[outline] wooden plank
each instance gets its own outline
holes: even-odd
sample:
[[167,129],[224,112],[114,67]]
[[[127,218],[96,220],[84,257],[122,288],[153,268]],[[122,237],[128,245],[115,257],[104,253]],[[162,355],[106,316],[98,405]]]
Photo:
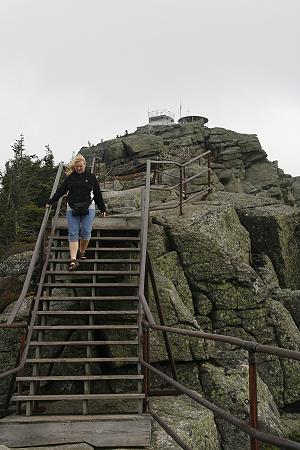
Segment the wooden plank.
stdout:
[[[89,247],[88,250],[91,251],[105,251],[109,252],[113,251],[122,252],[122,251],[129,252],[140,252],[140,248],[138,247]],[[54,251],[69,252],[69,247],[51,247],[51,250]]]
[[128,421],[144,420],[146,418],[150,415],[146,413],[141,414],[131,413],[123,414],[88,414],[87,416],[77,415],[70,415],[72,414],[64,415],[41,415],[27,416],[15,414],[12,414],[1,419],[0,420],[0,424],[5,423],[43,423],[47,422],[54,423],[83,422],[90,422],[94,421],[99,422],[112,421],[114,420],[122,422],[123,420]]
[[[92,236],[90,239],[90,241],[109,240],[110,238],[115,239],[119,238],[122,240],[123,240],[127,237],[129,238],[133,238],[140,239],[140,237],[135,235],[135,236],[131,234],[127,236],[123,234],[122,235],[112,236]],[[54,238],[54,240],[68,241],[68,236],[62,235],[55,235]],[[120,230],[115,229],[117,230],[111,230],[114,231],[121,231],[119,232],[126,231],[132,231],[136,232],[137,230],[139,233],[140,229],[136,230],[132,229],[128,230],[124,229]],[[88,246],[87,251],[89,248]]]
[[[135,229],[140,230],[141,226],[141,216],[131,215],[118,215],[118,217],[113,216],[109,216],[102,218],[96,216],[93,223],[93,230],[105,230],[109,229],[110,230],[130,229]],[[67,220],[63,217],[59,217],[57,221],[56,229],[60,228],[61,229],[67,229]]]
[[[88,271],[80,270],[81,269],[71,272],[62,270],[61,271],[55,270],[51,271],[51,270],[46,271],[46,275],[64,275],[62,276],[71,275],[75,275],[79,276],[84,275],[91,275],[89,276],[100,275],[138,275],[141,273],[138,271],[129,270],[111,271],[96,271],[98,270],[93,271],[93,270]],[[81,260],[80,263],[81,265]]]
[[151,429],[151,418],[143,415],[126,418],[111,417],[105,420],[98,417],[94,419],[90,416],[80,417],[76,419],[72,416],[54,420],[55,416],[49,416],[45,418],[24,417],[22,422],[0,423],[1,443],[10,447],[16,447],[56,445],[67,443],[85,442],[95,447],[123,447],[129,446],[146,447],[150,445]]
[[138,329],[138,325],[55,325],[51,326],[46,325],[48,326],[34,326],[34,330],[57,330],[61,329],[66,330],[87,330],[104,329],[102,330],[109,329],[118,330],[129,329],[136,330]]
[[126,301],[139,300],[139,296],[138,295],[135,295],[131,296],[83,296],[77,297],[73,296],[63,297],[65,296],[59,297],[41,297],[42,302],[43,301],[95,301],[107,301],[105,300]]
[[107,340],[109,341],[31,341],[29,345],[34,346],[61,346],[59,345],[66,346],[80,346],[80,345],[84,346],[88,345],[92,346],[103,345],[138,345],[138,340],[121,340],[111,341]]
[[57,287],[55,288],[64,287],[70,287],[74,288],[79,287],[137,287],[140,285],[137,283],[88,283],[75,282],[73,283],[43,283],[43,286],[48,287]]
[[51,362],[58,363],[77,363],[98,362],[138,362],[140,358],[136,357],[118,357],[96,358],[91,358],[85,357],[87,358],[29,358],[25,361],[28,363],[53,363]]
[[[133,259],[127,258],[121,259],[123,258],[97,259],[88,259],[88,258],[84,260],[80,260],[80,264],[87,263],[125,263],[138,264],[140,263],[140,259]],[[70,262],[70,259],[62,259],[52,258],[54,259],[49,259],[49,262],[58,263],[66,263]]]
[[48,316],[57,316],[62,315],[60,316],[69,315],[80,315],[78,316],[85,315],[126,315],[137,315],[139,311],[135,310],[122,311],[118,310],[108,310],[106,311],[39,311],[38,310],[37,315]]
[[[98,237],[91,237],[90,240],[95,241],[139,241],[142,239],[138,236],[100,236]],[[55,236],[54,239],[57,240],[68,240],[68,237],[66,236]],[[89,246],[87,249],[88,252],[89,248]]]
[[15,381],[71,381],[94,380],[142,380],[144,375],[92,375],[84,376],[86,375],[71,376],[67,376],[39,376],[17,377]]
[[145,398],[145,394],[139,393],[125,393],[117,394],[71,394],[63,395],[65,394],[55,395],[14,395],[12,398],[12,402],[21,401],[33,400],[38,401],[56,401],[63,400],[67,401],[72,400],[104,400],[109,399],[113,400],[120,399],[141,399]]

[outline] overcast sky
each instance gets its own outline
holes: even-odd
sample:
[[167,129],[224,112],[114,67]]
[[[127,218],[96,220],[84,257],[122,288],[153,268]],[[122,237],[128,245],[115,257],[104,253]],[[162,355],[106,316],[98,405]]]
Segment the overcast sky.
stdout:
[[299,125],[300,121],[300,57],[299,53],[300,31],[300,0],[136,0],[0,0],[0,168],[12,156],[11,145],[23,132],[27,151],[31,154],[44,155],[44,145],[49,144],[57,161],[69,161],[70,157],[89,141],[94,144],[114,137],[127,129],[130,133],[148,122],[148,111],[165,108],[172,111],[178,120],[180,100],[183,114],[198,114],[209,118],[208,127],[218,126],[240,132],[257,134],[270,161],[277,160],[284,171],[293,175],[300,175]]

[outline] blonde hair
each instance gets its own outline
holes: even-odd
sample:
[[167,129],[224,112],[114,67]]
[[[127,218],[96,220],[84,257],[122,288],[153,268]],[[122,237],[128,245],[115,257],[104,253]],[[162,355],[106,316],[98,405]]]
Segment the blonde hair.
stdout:
[[70,162],[69,164],[65,166],[67,175],[68,175],[74,171],[74,169],[75,165],[79,162],[84,162],[85,166],[86,165],[86,161],[83,155],[81,154],[77,154]]

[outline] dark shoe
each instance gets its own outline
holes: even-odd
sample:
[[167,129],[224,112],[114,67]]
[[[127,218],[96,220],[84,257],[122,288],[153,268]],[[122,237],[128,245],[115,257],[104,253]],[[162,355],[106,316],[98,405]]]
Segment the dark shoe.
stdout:
[[73,271],[79,266],[79,262],[76,260],[72,259],[70,263],[70,265],[68,269],[69,271]]
[[79,250],[78,258],[82,260],[84,260],[88,258],[85,256],[85,252],[80,252]]

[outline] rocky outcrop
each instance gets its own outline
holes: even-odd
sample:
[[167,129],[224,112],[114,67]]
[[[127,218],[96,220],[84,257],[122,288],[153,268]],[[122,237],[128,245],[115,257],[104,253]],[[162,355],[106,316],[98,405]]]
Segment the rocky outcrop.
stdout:
[[[19,347],[21,334],[22,333],[20,329],[0,329],[0,364],[1,372],[12,369],[15,367],[17,355]],[[5,401],[9,386],[10,382],[10,377],[6,377],[4,378],[0,378],[0,405]],[[7,320],[7,316],[0,315],[0,322],[3,322]]]
[[26,252],[13,255],[1,261],[0,266],[0,277],[4,277],[17,276],[22,275],[27,273],[28,268],[32,255],[33,251],[26,251]]
[[[269,289],[251,265],[251,246],[250,235],[242,225],[233,206],[216,204],[217,194],[214,195],[212,200],[185,209],[184,216],[179,217],[165,211],[154,219],[163,225],[172,252],[163,255],[177,254],[193,297],[194,315],[198,324],[202,329],[235,336],[248,340],[255,340],[264,344],[283,346],[296,350],[300,348],[300,334],[289,313],[280,303],[269,298],[270,293]],[[275,357],[259,355],[259,369],[261,377],[268,387],[279,407],[297,401],[299,396],[296,371],[299,364],[292,361],[279,362]],[[233,352],[227,349],[221,351],[219,345],[210,347],[209,352],[201,350],[199,359],[203,361],[212,358],[225,367],[228,363],[231,367],[246,362],[246,355],[241,352]],[[274,248],[274,253],[284,261],[290,256],[279,246]],[[174,270],[173,265],[169,264],[169,272]]]
[[[274,198],[291,206],[300,205],[300,186],[299,177],[294,178],[282,171],[278,166],[277,161],[271,162],[267,159],[267,154],[262,148],[257,135],[241,133],[218,127],[210,128],[204,126],[202,122],[197,121],[189,123],[175,124],[168,126],[151,126],[139,127],[136,132],[89,147],[80,150],[89,160],[94,153],[102,159],[102,176],[106,173],[113,174],[118,178],[128,174],[143,173],[146,159],[166,159],[184,162],[208,150],[211,151],[212,184],[217,191],[224,189],[229,192],[255,194],[262,192],[270,198]],[[201,178],[193,181],[198,185],[202,185]],[[194,169],[188,168],[189,172],[194,175],[197,164]],[[138,185],[134,183],[129,186]]]
[[[187,445],[200,450],[218,450],[222,448],[220,443],[218,431],[215,423],[213,414],[208,410],[202,407],[191,400],[183,397],[171,397],[153,398],[153,409],[162,417],[166,420],[168,424],[184,441]],[[151,445],[153,449],[175,450],[180,448],[168,434],[157,424],[155,424],[152,435]]]
[[[216,367],[208,363],[204,363],[200,369],[202,385],[206,397],[212,402],[244,421],[249,422],[249,405],[247,401],[249,396],[248,391],[248,368],[246,364],[235,368]],[[282,436],[282,426],[279,413],[268,387],[258,377],[259,414],[260,429],[271,433],[278,436]],[[224,450],[249,448],[250,444],[249,437],[244,433],[224,420],[216,417],[216,423],[222,439],[222,443]]]
[[[140,128],[136,133],[99,144],[86,150],[88,157],[96,151],[102,158],[103,174],[111,169],[118,178],[117,190],[103,193],[110,212],[135,214],[141,205],[140,188],[136,185],[143,182],[146,158],[166,158],[177,161],[184,161],[208,150],[212,153],[211,175],[213,191],[204,201],[196,198],[193,202],[184,204],[184,214],[179,217],[177,209],[163,209],[178,203],[178,194],[167,187],[175,181],[176,171],[172,169],[162,174],[163,189],[151,191],[151,206],[158,210],[152,211],[148,239],[148,248],[152,260],[166,325],[233,336],[264,344],[300,350],[299,314],[300,284],[299,254],[300,250],[299,211],[295,206],[300,204],[300,177],[292,178],[279,169],[276,162],[270,162],[256,135],[243,134],[221,128],[208,128],[197,122],[166,127]],[[246,422],[249,418],[247,373],[248,357],[247,352],[222,343],[171,334],[170,339],[178,374],[178,380]],[[295,437],[295,425],[288,427],[286,417],[282,418],[282,411],[294,411],[300,400],[299,362],[264,354],[257,354],[258,369],[259,417],[261,429],[279,435]],[[153,408],[161,414],[187,443],[200,449],[219,449],[246,448],[250,445],[247,436],[183,397],[153,398]],[[151,345],[151,362],[165,373],[171,374],[162,334],[154,331],[150,333]],[[159,426],[155,424],[151,450],[174,449],[179,448]],[[12,357],[5,363],[5,347],[16,345],[18,334],[11,334],[4,342],[0,359],[0,363],[7,367],[13,364]],[[206,186],[208,174],[204,173],[189,185],[190,192]],[[201,165],[193,163],[186,171],[186,177],[193,176],[206,167],[207,161],[202,157]],[[171,388],[168,384],[155,375],[151,382],[153,388]],[[150,289],[149,304],[156,321],[159,322],[154,296]],[[6,268],[6,262],[0,265],[3,276],[13,276],[14,264]],[[79,331],[69,334],[62,330],[61,339],[80,339]],[[63,375],[58,363],[51,369],[53,374]],[[122,178],[125,173],[140,175],[128,180]],[[62,385],[62,389],[71,393],[75,386]],[[70,350],[62,349],[61,355],[70,356]],[[115,355],[116,349],[109,349],[111,356]],[[114,337],[108,333],[104,338],[109,339]],[[62,305],[58,302],[54,307],[60,309]],[[82,308],[79,303],[71,308]],[[100,390],[107,386],[94,386]],[[6,386],[0,386],[4,394]],[[124,373],[131,368],[124,367]]]

